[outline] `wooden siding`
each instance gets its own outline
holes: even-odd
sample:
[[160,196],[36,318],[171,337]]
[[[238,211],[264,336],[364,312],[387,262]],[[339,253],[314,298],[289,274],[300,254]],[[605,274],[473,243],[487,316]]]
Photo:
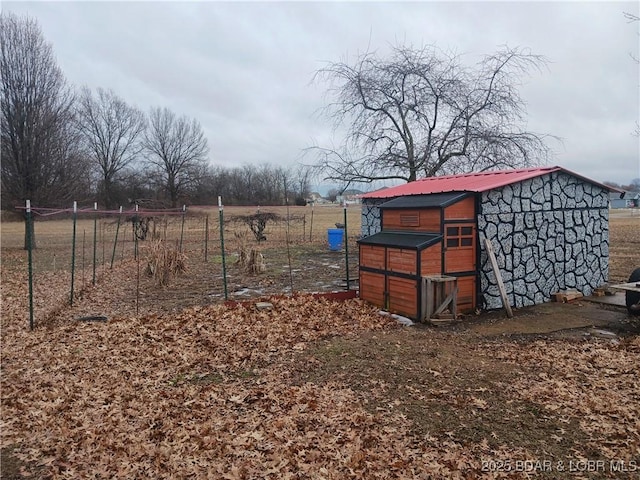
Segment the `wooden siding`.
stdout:
[[414,280],[390,276],[387,277],[388,307],[389,311],[403,315],[415,319],[418,315],[418,281]]
[[397,248],[387,248],[387,270],[389,271],[409,274],[413,275],[417,274],[417,250],[412,250]]
[[[441,212],[440,208],[430,208],[426,209],[384,209],[382,216],[382,230],[400,230],[429,232],[439,232],[440,228]],[[414,222],[417,217],[418,222]]]
[[475,276],[466,276],[462,277],[458,277],[458,291],[457,304],[459,312],[466,312],[473,311],[476,305],[476,299]]
[[475,197],[468,197],[450,206],[445,208],[445,220],[450,220],[454,219],[458,220],[465,219],[475,219]]
[[[473,311],[476,307],[476,275],[467,274],[476,271],[477,235],[476,228],[475,196],[471,196],[443,209],[438,207],[397,209],[391,208],[382,210],[382,230],[433,233],[441,233],[443,237],[442,241],[427,247],[420,251],[420,263],[417,264],[418,254],[417,250],[388,246],[360,245],[360,266],[366,270],[360,272],[360,298],[388,310],[416,320],[421,315],[419,302],[421,283],[421,276],[448,274],[463,274],[458,279],[457,307],[459,312]],[[371,272],[365,269],[376,269],[381,272]],[[409,275],[415,278],[404,278]]]
[[382,308],[386,308],[385,301],[385,275],[383,274],[364,271],[360,271],[360,298],[369,302]]
[[381,246],[365,245],[360,245],[360,265],[372,268],[381,269],[381,270],[385,268],[385,248]]
[[475,271],[475,260],[476,258],[474,249],[470,248],[465,249],[447,249],[445,256],[445,269],[444,274]]
[[442,273],[442,259],[441,255],[442,249],[441,243],[437,243],[429,247],[421,252],[421,276],[432,275],[437,275]]

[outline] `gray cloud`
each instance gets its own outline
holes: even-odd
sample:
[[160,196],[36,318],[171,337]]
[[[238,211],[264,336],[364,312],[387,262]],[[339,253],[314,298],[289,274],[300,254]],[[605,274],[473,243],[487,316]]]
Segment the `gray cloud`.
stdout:
[[638,55],[638,23],[628,25],[621,12],[638,12],[638,3],[588,2],[553,3],[441,2],[436,3],[264,2],[237,3],[199,2],[4,2],[3,9],[29,14],[38,19],[48,40],[52,42],[60,64],[72,84],[108,88],[144,110],[160,105],[200,120],[210,142],[212,163],[226,165],[265,162],[293,165],[304,147],[331,141],[332,123],[316,113],[325,103],[325,85],[310,82],[315,71],[328,61],[349,60],[366,51],[383,51],[397,41],[418,45],[434,43],[464,55],[471,63],[503,44],[528,47],[551,60],[547,70],[534,74],[521,91],[528,105],[530,129],[563,137],[564,145],[554,145],[558,153],[554,162],[598,180],[625,182],[640,175],[638,138],[631,135],[639,115],[639,72],[629,53]]

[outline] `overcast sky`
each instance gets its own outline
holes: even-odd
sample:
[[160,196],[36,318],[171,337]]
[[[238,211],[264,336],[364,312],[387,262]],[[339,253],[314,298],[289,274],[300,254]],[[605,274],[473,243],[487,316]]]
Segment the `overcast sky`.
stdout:
[[530,130],[561,136],[564,144],[552,144],[557,153],[551,162],[597,180],[625,183],[640,176],[639,138],[632,135],[639,116],[639,67],[630,56],[639,57],[639,22],[628,23],[622,12],[639,13],[638,2],[521,2],[313,2],[2,2],[2,9],[33,16],[39,21],[46,39],[52,44],[59,63],[72,85],[107,88],[145,111],[156,105],[196,118],[202,125],[209,142],[211,164],[229,166],[266,163],[295,166],[303,149],[314,144],[327,145],[332,141],[332,123],[317,112],[326,102],[326,85],[311,82],[314,72],[331,61],[348,61],[364,51],[383,50],[390,44],[436,44],[444,50],[454,50],[474,61],[503,45],[528,47],[551,60],[548,69],[531,77],[521,91],[528,104]]

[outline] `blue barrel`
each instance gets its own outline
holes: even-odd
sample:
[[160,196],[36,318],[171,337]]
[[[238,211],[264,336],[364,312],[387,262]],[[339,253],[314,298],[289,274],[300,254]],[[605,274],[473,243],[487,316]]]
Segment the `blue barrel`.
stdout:
[[332,251],[337,251],[341,250],[343,242],[344,234],[344,229],[328,229],[328,237],[329,249]]

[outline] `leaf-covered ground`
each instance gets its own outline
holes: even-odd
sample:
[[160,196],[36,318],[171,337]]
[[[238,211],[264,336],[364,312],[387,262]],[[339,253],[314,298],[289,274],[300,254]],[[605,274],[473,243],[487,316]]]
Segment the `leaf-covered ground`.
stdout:
[[[18,461],[23,473],[42,478],[466,478],[488,476],[522,478],[525,464],[515,462],[534,459],[557,462],[606,459],[606,471],[598,472],[601,477],[622,478],[608,466],[611,460],[631,462],[640,459],[640,392],[638,381],[640,338],[630,337],[617,344],[609,341],[584,341],[487,339],[470,332],[401,327],[360,301],[334,302],[303,297],[274,300],[274,310],[259,311],[252,307],[196,307],[172,316],[116,317],[105,323],[54,321],[31,332],[4,324],[2,344],[2,446]],[[558,478],[558,471],[542,472],[546,478]]]
[[[259,311],[253,307],[196,306],[172,313],[172,308],[189,303],[189,299],[177,301],[173,289],[155,290],[150,279],[141,278],[139,315],[135,315],[136,264],[125,262],[100,274],[97,287],[77,288],[73,309],[68,307],[69,275],[59,272],[36,272],[36,330],[29,332],[24,252],[3,253],[1,329],[1,415],[2,478],[435,478],[638,478],[640,471],[640,343],[637,322],[620,310],[600,310],[597,306],[569,304],[516,312],[517,322],[544,321],[546,329],[571,317],[571,329],[579,317],[617,322],[623,331],[619,341],[576,335],[504,335],[494,322],[481,329],[469,327],[487,318],[469,319],[456,328],[402,327],[358,300],[335,303],[306,296],[273,300],[274,310]],[[618,246],[638,243],[637,232],[630,223],[620,238],[612,235],[612,268],[622,279],[629,264],[639,257],[632,247],[618,255]],[[83,322],[78,316],[108,314],[109,322]]]

